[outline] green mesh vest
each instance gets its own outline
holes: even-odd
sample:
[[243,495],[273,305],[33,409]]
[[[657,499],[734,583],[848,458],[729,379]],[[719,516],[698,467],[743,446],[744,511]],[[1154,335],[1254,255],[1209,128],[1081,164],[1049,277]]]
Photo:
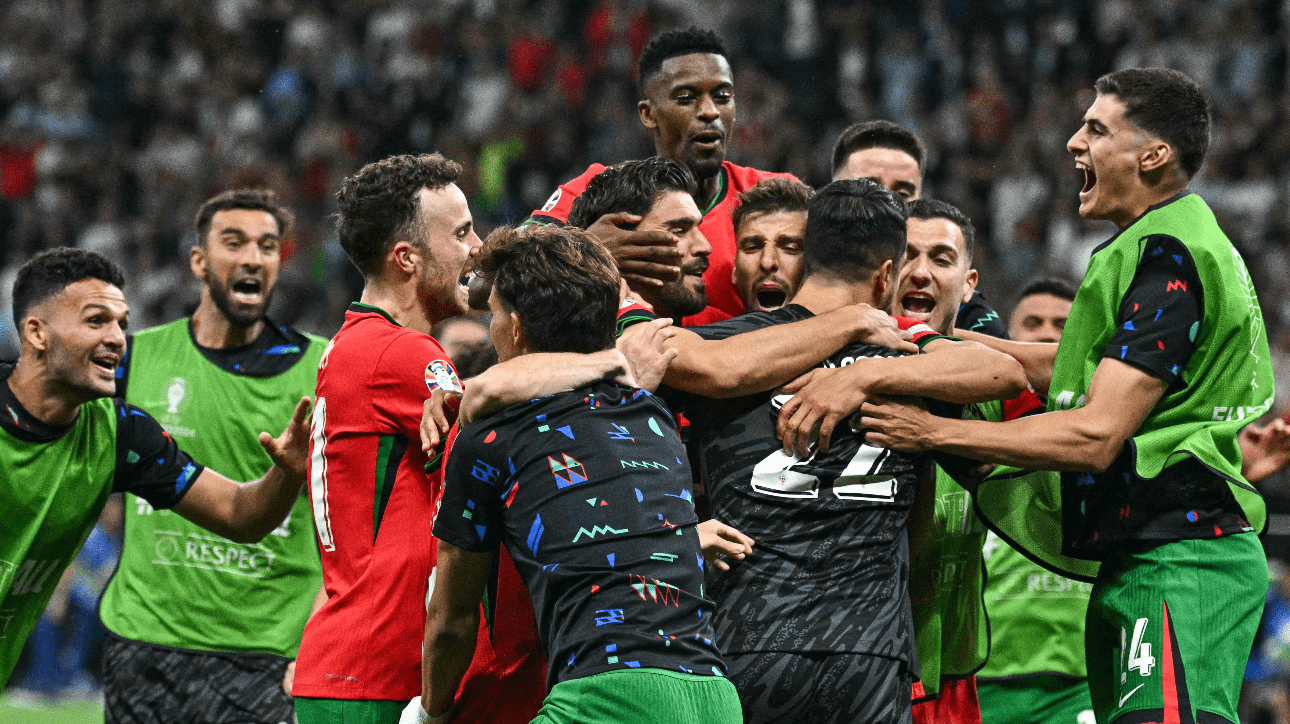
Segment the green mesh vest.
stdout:
[[[103,596],[99,614],[110,631],[127,639],[180,648],[224,652],[252,652],[294,657],[315,595],[322,579],[308,499],[301,495],[283,524],[257,544],[237,543],[216,535],[169,511],[155,510],[142,498],[126,494],[125,530],[121,563]],[[187,318],[138,333],[131,344],[127,400],[151,414],[189,455],[205,466],[233,480],[248,481],[261,477],[273,463],[258,442],[258,432],[281,433],[301,396],[313,396],[318,364],[326,342],[313,336],[304,355],[285,372],[269,377],[239,376],[226,371],[209,361],[191,340]]]
[[[1153,208],[1094,252],[1070,313],[1057,354],[1049,396],[1049,411],[1083,406],[1089,384],[1119,323],[1119,307],[1135,275],[1148,236],[1169,235],[1185,244],[1195,264],[1203,287],[1203,321],[1193,330],[1195,349],[1179,376],[1183,384],[1171,387],[1135,433],[1115,467],[1103,474],[1069,473],[1057,476],[1000,468],[977,492],[978,507],[999,535],[1051,569],[1077,579],[1094,580],[1102,557],[1129,541],[1201,538],[1263,528],[1267,513],[1261,497],[1241,476],[1242,458],[1236,438],[1239,429],[1271,408],[1274,390],[1268,345],[1261,310],[1246,266],[1199,195],[1187,193]],[[1211,473],[1226,483],[1235,512],[1232,527],[1200,525],[1188,530],[1184,523],[1166,535],[1116,526],[1116,518],[1128,517],[1134,509],[1151,509],[1151,483],[1180,463]],[[1181,508],[1173,512],[1178,521],[1186,521],[1191,512]]]
[[2,689],[16,663],[27,636],[34,627],[61,576],[87,538],[112,491],[116,461],[116,409],[111,399],[101,399],[83,404],[75,424],[59,439],[45,443],[25,442],[0,428],[0,685]]

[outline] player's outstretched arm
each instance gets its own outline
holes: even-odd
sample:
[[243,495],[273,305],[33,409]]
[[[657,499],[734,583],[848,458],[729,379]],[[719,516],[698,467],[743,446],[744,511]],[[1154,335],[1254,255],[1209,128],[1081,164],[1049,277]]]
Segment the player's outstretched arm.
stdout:
[[637,335],[620,340],[616,348],[589,354],[563,353],[537,353],[523,355],[495,366],[467,382],[465,394],[461,401],[460,420],[465,424],[512,404],[539,397],[578,388],[600,380],[616,380],[629,386],[638,386],[651,391],[656,388],[675,353],[667,349],[665,344],[676,332],[669,319],[658,319],[641,325]]
[[[858,304],[844,307],[798,322],[767,327],[714,340],[682,328],[668,343],[679,352],[663,379],[665,385],[684,391],[716,398],[738,397],[767,391],[785,383],[821,362],[851,342],[864,342],[883,345],[903,352],[917,352],[909,333],[902,330],[889,315],[866,304]],[[629,328],[623,335],[631,334],[634,328]]]
[[428,604],[424,638],[422,667],[423,685],[421,702],[431,722],[447,721],[456,691],[470,664],[477,644],[480,604],[493,554],[468,552],[440,539],[438,545],[434,589]]
[[285,431],[275,439],[266,432],[260,433],[260,441],[275,463],[260,480],[242,484],[231,480],[209,469],[204,469],[186,494],[173,508],[175,512],[213,532],[238,542],[257,542],[281,524],[291,509],[307,474],[309,428],[307,422],[310,398],[301,398]]
[[1008,340],[960,329],[954,329],[954,335],[966,341],[973,341],[1009,355],[1021,363],[1030,384],[1041,394],[1047,394],[1051,380],[1058,343],[1030,343]]
[[962,404],[1014,397],[1026,389],[1026,377],[1020,363],[1011,357],[978,343],[940,338],[926,343],[921,354],[914,356],[858,359],[848,367],[812,370],[783,389],[796,395],[782,406],[776,430],[788,454],[796,447],[800,455],[806,455],[812,433],[818,428],[820,450],[828,450],[832,432],[839,423],[857,411],[865,401],[875,395],[901,395],[927,398]]
[[1109,357],[1099,363],[1088,390],[1086,405],[1075,409],[1027,416],[1003,423],[935,417],[919,407],[884,399],[864,403],[861,422],[870,443],[899,451],[943,450],[977,460],[1042,470],[1102,472],[1110,467],[1128,441],[1166,391],[1166,383],[1136,367]]

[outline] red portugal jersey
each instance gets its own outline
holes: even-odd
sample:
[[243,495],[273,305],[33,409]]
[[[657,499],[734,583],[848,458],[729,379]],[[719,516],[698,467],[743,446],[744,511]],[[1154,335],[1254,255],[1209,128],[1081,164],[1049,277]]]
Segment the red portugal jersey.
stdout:
[[[736,244],[732,213],[738,202],[738,195],[762,180],[770,178],[788,178],[796,180],[791,174],[766,172],[736,165],[726,160],[719,178],[718,193],[704,213],[699,229],[711,244],[712,251],[709,257],[709,267],[704,275],[708,305],[701,313],[683,319],[685,327],[723,321],[746,310],[734,290],[732,278]],[[534,211],[529,220],[548,223],[567,223],[569,210],[574,200],[585,189],[591,178],[602,172],[606,167],[600,164],[592,164],[582,175],[560,186],[541,209]]]
[[310,490],[328,601],[307,623],[299,653],[293,695],[348,700],[409,700],[421,693],[421,658],[428,584],[435,565],[436,544],[430,529],[442,487],[442,468],[426,473],[428,458],[421,448],[419,430],[424,402],[439,385],[458,385],[456,375],[442,347],[428,335],[399,326],[381,309],[356,303],[346,312],[344,324],[327,348],[320,363],[310,441]]

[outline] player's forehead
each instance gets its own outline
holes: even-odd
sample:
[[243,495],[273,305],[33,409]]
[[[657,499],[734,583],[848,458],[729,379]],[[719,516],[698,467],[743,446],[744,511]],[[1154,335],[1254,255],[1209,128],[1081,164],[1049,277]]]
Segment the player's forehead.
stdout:
[[742,219],[736,237],[741,240],[755,238],[773,241],[780,238],[795,238],[800,240],[805,234],[807,215],[806,211],[794,211],[779,210],[751,214]]
[[128,315],[128,305],[121,289],[115,285],[103,280],[95,279],[85,279],[71,283],[58,293],[45,300],[38,306],[51,305],[59,311],[78,314],[91,309],[105,312],[117,317],[124,317]]
[[966,256],[966,241],[959,226],[949,219],[936,217],[928,219],[910,218],[907,222],[907,247],[911,253],[931,254],[948,248],[953,250],[959,258]]
[[1031,315],[1046,318],[1059,318],[1068,317],[1072,302],[1057,296],[1045,293],[1038,293],[1025,296],[1019,301],[1014,312],[1014,316],[1024,316]]
[[418,191],[418,210],[423,224],[433,232],[450,232],[472,221],[471,215],[466,197],[459,187],[452,182],[435,189],[423,187]]
[[720,87],[733,87],[733,76],[729,63],[725,57],[712,53],[691,53],[668,58],[663,61],[659,69],[647,83],[647,87],[651,96],[657,94],[668,95],[687,86],[702,92],[709,92]]
[[921,171],[915,158],[906,152],[898,149],[883,147],[870,147],[853,152],[839,170],[834,180],[870,178],[885,186],[889,186],[893,181],[901,181],[917,186],[921,177]]
[[664,226],[672,222],[683,221],[696,225],[703,219],[692,196],[684,191],[669,190],[662,193],[656,198],[648,213],[643,216],[640,227],[645,228],[655,228]]
[[277,220],[270,212],[260,209],[232,208],[234,209],[222,209],[214,213],[211,218],[209,234],[217,237],[226,234],[237,234],[256,239],[267,237],[277,237],[280,233]]
[[1130,126],[1125,114],[1127,110],[1125,103],[1115,94],[1106,93],[1097,95],[1092,103],[1086,111],[1082,120],[1086,124],[1099,124],[1109,129],[1125,128]]

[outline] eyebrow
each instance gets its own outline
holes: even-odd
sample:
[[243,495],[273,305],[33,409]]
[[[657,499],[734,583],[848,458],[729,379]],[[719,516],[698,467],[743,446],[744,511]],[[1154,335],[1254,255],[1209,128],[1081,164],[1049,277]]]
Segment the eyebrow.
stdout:
[[[91,312],[104,312],[110,314],[115,314],[114,310],[106,305],[92,302],[84,305],[82,309],[82,313]],[[128,319],[129,312],[128,307],[122,315],[122,317]]]
[[[234,227],[229,227],[221,230],[220,235],[232,235],[244,238],[251,238],[244,230]],[[259,238],[263,239],[278,239],[279,235],[274,232],[269,232],[264,234]]]
[[685,225],[694,226],[701,222],[691,217],[680,217],[662,222],[663,226]]
[[906,181],[899,181],[894,184],[898,189],[907,190],[913,193],[917,188],[916,184]]
[[1107,131],[1109,130],[1105,124],[1096,118],[1089,118],[1085,117],[1084,123],[1096,130],[1103,131]]
[[[696,93],[704,92],[697,86],[691,83],[685,83],[673,87],[671,93],[673,94],[685,91]],[[713,87],[711,92],[728,89],[733,89],[733,83],[730,81],[722,81]]]

